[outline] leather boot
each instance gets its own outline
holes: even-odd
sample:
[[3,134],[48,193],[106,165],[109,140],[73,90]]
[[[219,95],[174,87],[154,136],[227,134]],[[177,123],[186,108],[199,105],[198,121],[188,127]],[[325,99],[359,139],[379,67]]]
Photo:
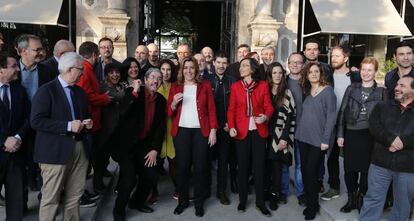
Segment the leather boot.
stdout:
[[356,202],[357,193],[355,192],[350,192],[352,193],[348,193],[348,200],[346,204],[342,207],[341,207],[340,211],[344,213],[348,213],[352,211],[353,209],[357,209]]
[[271,193],[269,196],[269,208],[274,211],[278,209],[278,194],[276,193]]
[[360,213],[360,211],[363,205],[363,201],[364,195],[363,193],[359,193],[358,191],[356,198],[356,208],[358,209],[358,213]]

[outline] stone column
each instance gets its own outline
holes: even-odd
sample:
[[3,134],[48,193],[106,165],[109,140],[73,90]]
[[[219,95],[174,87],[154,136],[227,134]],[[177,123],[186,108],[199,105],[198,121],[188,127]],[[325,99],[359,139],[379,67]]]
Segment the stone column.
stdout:
[[114,52],[113,57],[118,60],[124,60],[127,56],[126,33],[126,26],[130,19],[127,15],[126,8],[126,4],[125,0],[108,0],[108,8],[104,14],[104,15],[98,17],[102,23],[103,27],[101,33],[101,37],[107,37],[112,39],[114,43]]
[[251,47],[252,51],[260,52],[261,49],[266,46],[271,46],[276,47],[278,40],[278,32],[277,32],[279,28],[282,23],[273,18],[271,13],[272,5],[272,0],[258,0],[256,7],[254,19],[247,25],[248,29],[251,36]]

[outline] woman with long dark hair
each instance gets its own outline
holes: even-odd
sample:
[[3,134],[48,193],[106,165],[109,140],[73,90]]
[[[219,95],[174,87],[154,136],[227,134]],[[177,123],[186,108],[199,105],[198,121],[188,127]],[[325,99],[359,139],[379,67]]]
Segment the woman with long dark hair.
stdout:
[[242,79],[232,84],[231,88],[228,112],[228,123],[230,136],[235,138],[236,152],[238,163],[239,195],[239,204],[237,208],[239,212],[245,212],[248,194],[248,178],[250,170],[250,161],[252,161],[252,166],[256,197],[256,207],[264,216],[271,216],[270,211],[266,208],[264,198],[264,180],[266,152],[266,140],[269,134],[268,127],[268,120],[272,117],[273,111],[273,107],[271,103],[268,84],[264,81],[259,80],[259,65],[257,61],[252,58],[243,58],[240,63],[240,74]]
[[139,79],[141,79],[141,83],[143,83],[143,76],[139,76],[139,73],[141,69],[139,62],[134,58],[132,57],[127,57],[122,63],[120,70],[121,72],[121,81],[120,79],[121,84],[125,87],[130,87],[133,85],[133,81]]
[[[163,159],[167,158],[169,164],[168,168],[169,170],[169,174],[172,180],[174,185],[174,189],[173,198],[178,200],[178,194],[176,182],[176,162],[175,158],[176,154],[173,142],[173,138],[169,132],[171,131],[172,118],[167,116],[166,127],[166,131],[161,152],[160,154],[160,158]],[[158,92],[164,96],[164,98],[168,99],[172,83],[174,82],[175,70],[175,65],[171,60],[167,59],[160,60],[160,69],[162,74],[163,80],[162,84],[158,90]]]
[[204,214],[204,201],[207,194],[208,184],[207,178],[209,157],[209,147],[213,146],[216,142],[216,130],[218,126],[216,115],[216,111],[212,89],[209,81],[201,81],[197,61],[193,58],[187,57],[182,60],[180,72],[179,71],[177,82],[172,84],[169,95],[167,107],[168,116],[172,117],[172,121],[171,134],[173,138],[176,156],[177,168],[177,187],[179,194],[179,202],[173,214],[181,214],[189,205],[189,184],[191,169],[193,165],[194,197],[195,215],[201,218]]
[[270,209],[275,210],[278,208],[277,202],[280,195],[281,185],[282,167],[285,166],[289,167],[292,163],[292,159],[295,115],[295,102],[292,93],[287,87],[286,76],[286,72],[282,65],[278,62],[274,62],[269,65],[266,75],[268,79],[272,103],[274,110],[273,114],[269,122],[269,131],[270,135],[268,141],[268,157],[270,165],[269,165],[267,174],[269,174],[271,179],[270,192]]
[[368,189],[368,170],[371,160],[371,153],[374,143],[374,139],[370,133],[368,119],[376,104],[381,101],[386,100],[386,89],[378,86],[375,80],[375,76],[378,71],[378,61],[372,57],[363,58],[360,69],[361,83],[354,83],[347,88],[344,95],[338,117],[337,137],[337,143],[339,147],[343,147],[344,155],[344,168],[345,172],[344,177],[348,192],[348,201],[339,211],[347,213],[355,209],[361,210],[362,204],[362,200]]
[[304,183],[306,202],[306,209],[302,212],[305,216],[305,220],[313,220],[319,210],[319,194],[320,186],[318,181],[319,167],[320,163],[326,150],[333,145],[334,137],[334,128],[336,121],[336,97],[332,87],[327,83],[322,65],[317,62],[308,62],[302,71],[301,75],[301,85],[305,98],[303,104],[303,113],[298,121],[298,126],[295,133],[295,138],[300,141],[301,170]]

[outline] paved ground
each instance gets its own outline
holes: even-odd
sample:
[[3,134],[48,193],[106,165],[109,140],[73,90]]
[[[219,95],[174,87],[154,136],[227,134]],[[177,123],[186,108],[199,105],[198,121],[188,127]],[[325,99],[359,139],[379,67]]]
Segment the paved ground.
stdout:
[[[156,211],[151,214],[144,214],[134,210],[127,209],[127,220],[176,221],[188,220],[213,221],[227,221],[231,220],[244,221],[264,221],[268,220],[281,221],[290,221],[303,220],[302,212],[304,208],[298,205],[296,197],[292,194],[289,196],[287,205],[281,205],[277,211],[272,213],[272,218],[262,216],[254,207],[254,194],[249,196],[247,211],[241,214],[237,212],[238,196],[234,194],[230,194],[231,205],[225,206],[220,204],[216,198],[212,197],[207,200],[205,204],[205,208],[206,212],[204,217],[199,218],[194,215],[194,208],[190,203],[190,207],[181,215],[174,215],[173,211],[178,202],[172,198],[172,184],[167,175],[160,178],[160,184],[159,188],[160,194],[160,199],[153,207]],[[105,194],[99,202],[98,207],[85,209],[81,209],[81,220],[86,220],[109,221],[113,220],[112,215],[112,210],[116,195],[113,191],[113,187],[116,182],[116,176],[114,178],[106,181],[111,187]],[[327,202],[321,201],[321,210],[315,220],[317,221],[328,220],[358,220],[358,214],[356,211],[346,214],[339,212],[339,208],[345,204],[346,200],[345,188],[343,180],[341,180],[341,192],[343,192],[340,198]],[[24,219],[26,221],[33,221],[38,220],[38,202],[36,198],[38,192],[30,192],[29,201],[29,212]],[[116,164],[111,164],[111,170],[116,174],[118,169]],[[5,215],[4,208],[0,208],[0,221]],[[91,188],[90,180],[88,180],[87,188]],[[387,214],[386,212],[382,219],[386,220]],[[291,185],[291,191],[293,194],[293,186]],[[328,187],[325,181],[325,188]],[[211,193],[215,194],[215,189]],[[62,220],[59,216],[57,220]],[[341,165],[341,172],[343,171]]]

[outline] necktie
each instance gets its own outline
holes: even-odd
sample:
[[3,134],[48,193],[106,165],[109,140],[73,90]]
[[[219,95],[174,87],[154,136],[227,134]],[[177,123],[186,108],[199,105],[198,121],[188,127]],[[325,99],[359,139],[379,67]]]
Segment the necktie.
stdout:
[[76,94],[75,91],[74,86],[68,86],[68,87],[70,90],[70,94],[72,102],[72,104],[74,112],[75,119],[78,120],[80,119],[79,108],[78,103],[76,98]]
[[4,107],[5,113],[4,115],[6,122],[9,122],[10,118],[10,100],[9,100],[7,91],[8,85],[3,85],[2,88],[2,93],[3,91],[2,99],[1,97]]
[[5,83],[2,87],[3,94],[2,99],[3,103],[7,109],[8,110],[10,110],[10,102],[9,100],[7,91],[8,85],[5,85]]

